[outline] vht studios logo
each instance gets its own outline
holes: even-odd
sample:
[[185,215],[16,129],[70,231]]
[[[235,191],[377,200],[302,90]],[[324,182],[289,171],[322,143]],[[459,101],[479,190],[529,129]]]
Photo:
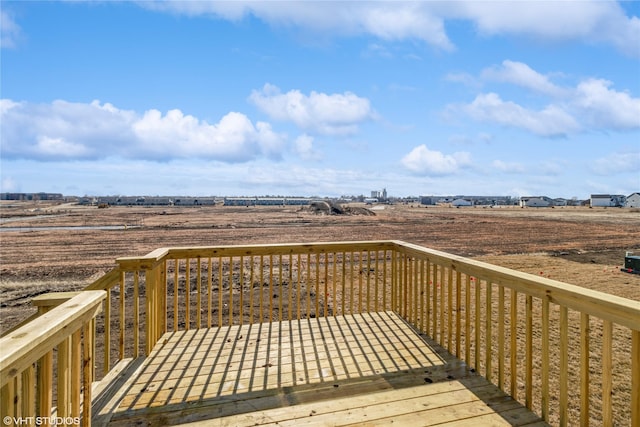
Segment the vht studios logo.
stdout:
[[25,417],[21,417],[3,416],[3,425],[33,425],[37,426],[44,425],[49,425],[53,426],[58,425],[80,425],[80,417],[41,417],[37,416]]

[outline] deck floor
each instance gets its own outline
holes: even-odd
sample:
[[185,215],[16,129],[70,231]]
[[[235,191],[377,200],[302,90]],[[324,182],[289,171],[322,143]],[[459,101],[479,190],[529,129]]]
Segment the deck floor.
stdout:
[[394,312],[364,314],[165,333],[148,358],[132,362],[119,376],[119,384],[104,407],[94,412],[95,425],[208,425],[212,426],[295,425],[457,425],[545,425],[540,419],[485,380],[469,371],[464,364],[426,338],[420,335]]

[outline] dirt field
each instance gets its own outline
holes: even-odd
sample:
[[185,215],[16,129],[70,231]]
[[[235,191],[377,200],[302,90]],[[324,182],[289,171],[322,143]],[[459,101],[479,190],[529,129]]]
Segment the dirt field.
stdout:
[[291,207],[112,207],[104,209],[66,204],[49,204],[45,202],[3,202],[0,206],[0,242],[1,248],[0,275],[0,328],[7,328],[29,315],[31,298],[44,292],[80,289],[114,266],[114,260],[121,256],[139,256],[159,247],[259,243],[397,239],[456,254],[466,256],[633,299],[640,300],[640,276],[620,272],[626,250],[640,252],[640,211],[635,209],[593,209],[577,207],[552,208],[466,208],[426,207],[418,205],[382,205],[371,208],[375,215],[318,215],[307,208]]
[[[143,255],[158,247],[191,246],[390,239],[401,240],[640,301],[640,276],[621,272],[626,250],[640,254],[640,209],[596,209],[568,207],[551,209],[426,207],[417,205],[384,205],[369,207],[375,215],[319,215],[308,208],[288,207],[112,207],[104,209],[67,204],[21,203],[3,202],[0,207],[0,331],[13,326],[35,311],[30,304],[32,297],[47,292],[81,289],[112,268],[117,257]],[[615,391],[614,402],[623,404],[630,398],[628,387]],[[629,339],[623,338],[620,344],[614,342],[615,354],[629,354]],[[611,373],[617,378],[629,367],[629,357],[613,363],[622,373]],[[600,405],[600,395],[592,396],[594,406]],[[571,419],[577,419],[576,408],[571,406]],[[598,379],[594,378],[593,390],[598,390]],[[557,414],[552,414],[552,421],[556,421]],[[602,420],[596,417],[594,426]]]

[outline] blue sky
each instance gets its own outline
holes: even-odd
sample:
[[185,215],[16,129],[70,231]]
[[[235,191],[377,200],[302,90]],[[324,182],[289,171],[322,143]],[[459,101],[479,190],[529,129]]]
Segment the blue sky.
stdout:
[[629,194],[640,190],[640,2],[577,1],[331,2],[85,1],[1,1],[1,191],[15,192],[58,192],[67,195],[359,195],[386,188],[390,195],[539,195],[586,198],[593,193]]

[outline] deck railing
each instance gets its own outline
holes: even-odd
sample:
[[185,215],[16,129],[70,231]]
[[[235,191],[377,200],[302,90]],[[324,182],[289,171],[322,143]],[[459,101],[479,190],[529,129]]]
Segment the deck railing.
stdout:
[[41,315],[0,338],[0,409],[3,425],[79,425],[81,418],[91,419],[91,386],[94,378],[93,361],[94,319],[101,309],[105,293],[100,291],[81,292],[74,296],[66,294],[60,300],[41,305]]
[[107,291],[103,312],[96,321],[97,377],[116,371],[116,365],[148,354],[165,332],[248,323],[290,320],[366,312],[393,310],[465,363],[551,423],[558,425],[640,425],[640,303],[587,289],[397,241],[352,242],[175,248],[161,248],[141,257],[119,258],[118,266],[86,289]]
[[408,321],[513,397],[537,413],[546,421],[559,425],[640,425],[640,302],[619,297],[417,246],[398,242],[395,286],[398,299],[394,308]]

